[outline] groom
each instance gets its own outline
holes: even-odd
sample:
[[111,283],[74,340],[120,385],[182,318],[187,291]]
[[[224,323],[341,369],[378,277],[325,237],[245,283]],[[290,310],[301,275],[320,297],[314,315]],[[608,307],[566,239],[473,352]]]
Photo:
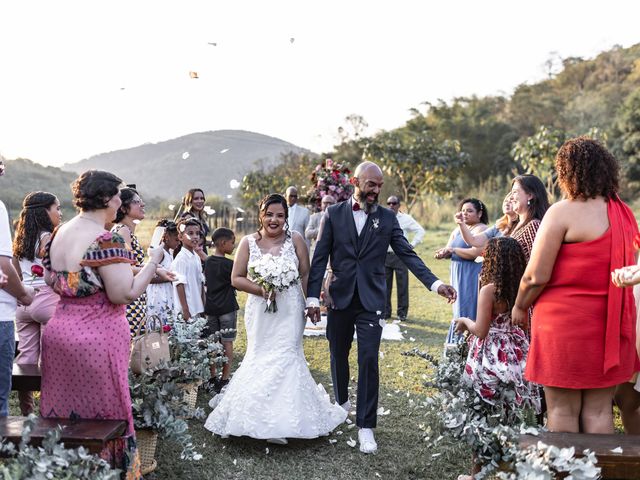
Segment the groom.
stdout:
[[378,360],[386,297],[385,260],[389,246],[423,284],[451,302],[455,301],[456,291],[450,286],[444,284],[427,268],[404,236],[394,212],[378,206],[378,196],[383,184],[383,171],[373,162],[364,162],[357,166],[351,182],[356,189],[352,198],[327,209],[321,234],[316,246],[308,283],[307,314],[314,323],[320,320],[319,297],[328,259],[331,258],[332,275],[329,290],[329,296],[333,304],[329,306],[327,332],[330,347],[331,367],[336,402],[348,411],[351,407],[348,399],[349,367],[348,358],[355,330],[357,334],[359,367],[356,424],[359,428],[360,452],[373,453],[377,448],[372,428],[376,428],[379,381]]

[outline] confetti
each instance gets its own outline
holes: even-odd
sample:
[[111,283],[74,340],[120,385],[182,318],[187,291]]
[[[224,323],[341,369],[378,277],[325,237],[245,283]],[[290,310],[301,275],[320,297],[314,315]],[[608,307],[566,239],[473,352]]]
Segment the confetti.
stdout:
[[169,206],[168,204],[168,209],[172,211],[175,209],[175,205],[174,204],[170,204]]
[[333,444],[337,443],[337,440],[335,439],[329,439],[328,442],[329,440],[329,444]]
[[236,207],[236,210],[240,213],[245,213],[245,210],[239,207]]
[[239,187],[241,184],[238,180],[234,179],[232,179],[231,181],[230,179],[229,185],[231,189],[235,189]]
[[233,197],[231,196],[233,195],[229,194],[225,197],[229,199]]
[[385,355],[386,354],[382,351],[380,351],[379,354],[380,358],[383,359]]
[[231,149],[227,148],[225,148],[219,151],[221,152],[218,153],[223,154],[229,151]]
[[349,426],[350,425],[353,423],[348,417],[346,420],[346,422]]
[[616,448],[611,450],[612,453],[621,454],[623,453],[623,450],[620,446]]
[[189,74],[190,78],[193,79],[197,79],[199,78],[198,73],[194,71],[190,71]]
[[289,40],[292,45],[295,41],[295,38],[293,37],[292,36]]
[[390,410],[389,409],[385,410],[384,407],[379,407],[377,410],[377,415],[384,416],[384,415],[388,415],[390,412]]
[[189,152],[184,152],[182,155],[182,159],[185,160],[189,158],[190,156]]
[[403,371],[399,371],[398,374],[400,377],[404,377],[404,373]]
[[268,447],[265,449],[266,451],[267,456],[269,453],[269,448]]
[[237,465],[237,459],[234,459],[233,462],[234,465]]
[[435,458],[443,454],[441,453],[437,453],[430,455],[433,457],[431,458]]
[[141,222],[140,221],[139,219],[135,219],[131,221],[136,225],[137,225]]
[[376,477],[381,478],[381,476],[378,472],[374,472]]
[[203,458],[202,454],[194,454],[193,456],[193,460],[196,461],[198,461],[202,459]]
[[409,339],[411,342],[415,342],[416,339],[414,337],[410,337]]
[[356,441],[354,440],[350,437],[350,439],[346,442],[350,447],[354,448],[356,445]]
[[338,436],[343,434],[343,432],[341,431],[337,431],[336,430],[335,435],[339,435]]
[[208,45],[215,46],[217,46],[217,42],[208,42]]
[[239,217],[235,220],[238,222],[240,222],[244,221],[244,218],[243,217]]

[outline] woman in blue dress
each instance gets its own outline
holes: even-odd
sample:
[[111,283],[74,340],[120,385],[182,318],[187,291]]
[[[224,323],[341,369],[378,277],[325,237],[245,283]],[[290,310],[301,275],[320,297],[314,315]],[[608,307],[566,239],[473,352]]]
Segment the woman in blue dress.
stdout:
[[[455,332],[455,319],[462,317],[470,318],[475,320],[478,291],[478,278],[482,264],[475,261],[483,249],[469,246],[461,236],[460,230],[457,226],[453,231],[446,246],[435,253],[434,257],[438,259],[451,258],[451,264],[450,268],[451,284],[459,294],[453,306],[453,318],[447,335],[446,344],[453,344],[460,343],[464,337]],[[466,198],[459,203],[458,212],[462,215],[464,223],[474,235],[487,230],[488,216],[485,204],[476,198]]]

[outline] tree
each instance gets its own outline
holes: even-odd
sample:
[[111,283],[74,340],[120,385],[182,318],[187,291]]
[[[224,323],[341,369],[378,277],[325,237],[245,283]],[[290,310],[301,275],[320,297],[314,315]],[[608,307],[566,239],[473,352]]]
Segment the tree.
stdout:
[[[545,185],[548,193],[552,198],[556,196],[557,176],[555,169],[555,158],[558,150],[567,139],[567,135],[564,131],[550,128],[546,126],[540,126],[538,130],[534,135],[520,139],[513,147],[512,154],[515,161],[525,173],[533,174],[540,178]],[[600,130],[596,128],[591,128],[586,134],[586,136],[599,140],[606,145],[607,136]]]
[[628,97],[619,111],[616,123],[616,129],[619,133],[619,138],[617,143],[614,148],[620,160],[628,182],[628,186],[634,193],[640,189],[640,87]]
[[365,159],[373,161],[379,164],[384,172],[395,179],[402,192],[408,211],[426,194],[432,193],[440,195],[447,195],[453,190],[463,167],[469,156],[461,150],[459,141],[448,141],[439,142],[430,135],[424,133],[418,134],[406,129],[397,129],[389,132],[383,132],[371,138],[365,149]]

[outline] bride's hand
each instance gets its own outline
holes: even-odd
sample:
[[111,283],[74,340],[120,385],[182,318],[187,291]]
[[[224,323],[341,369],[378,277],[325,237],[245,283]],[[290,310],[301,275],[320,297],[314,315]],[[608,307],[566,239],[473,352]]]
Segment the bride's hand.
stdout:
[[262,288],[262,296],[265,300],[269,301],[273,301],[274,300],[276,295],[276,290],[268,291],[263,287]]

